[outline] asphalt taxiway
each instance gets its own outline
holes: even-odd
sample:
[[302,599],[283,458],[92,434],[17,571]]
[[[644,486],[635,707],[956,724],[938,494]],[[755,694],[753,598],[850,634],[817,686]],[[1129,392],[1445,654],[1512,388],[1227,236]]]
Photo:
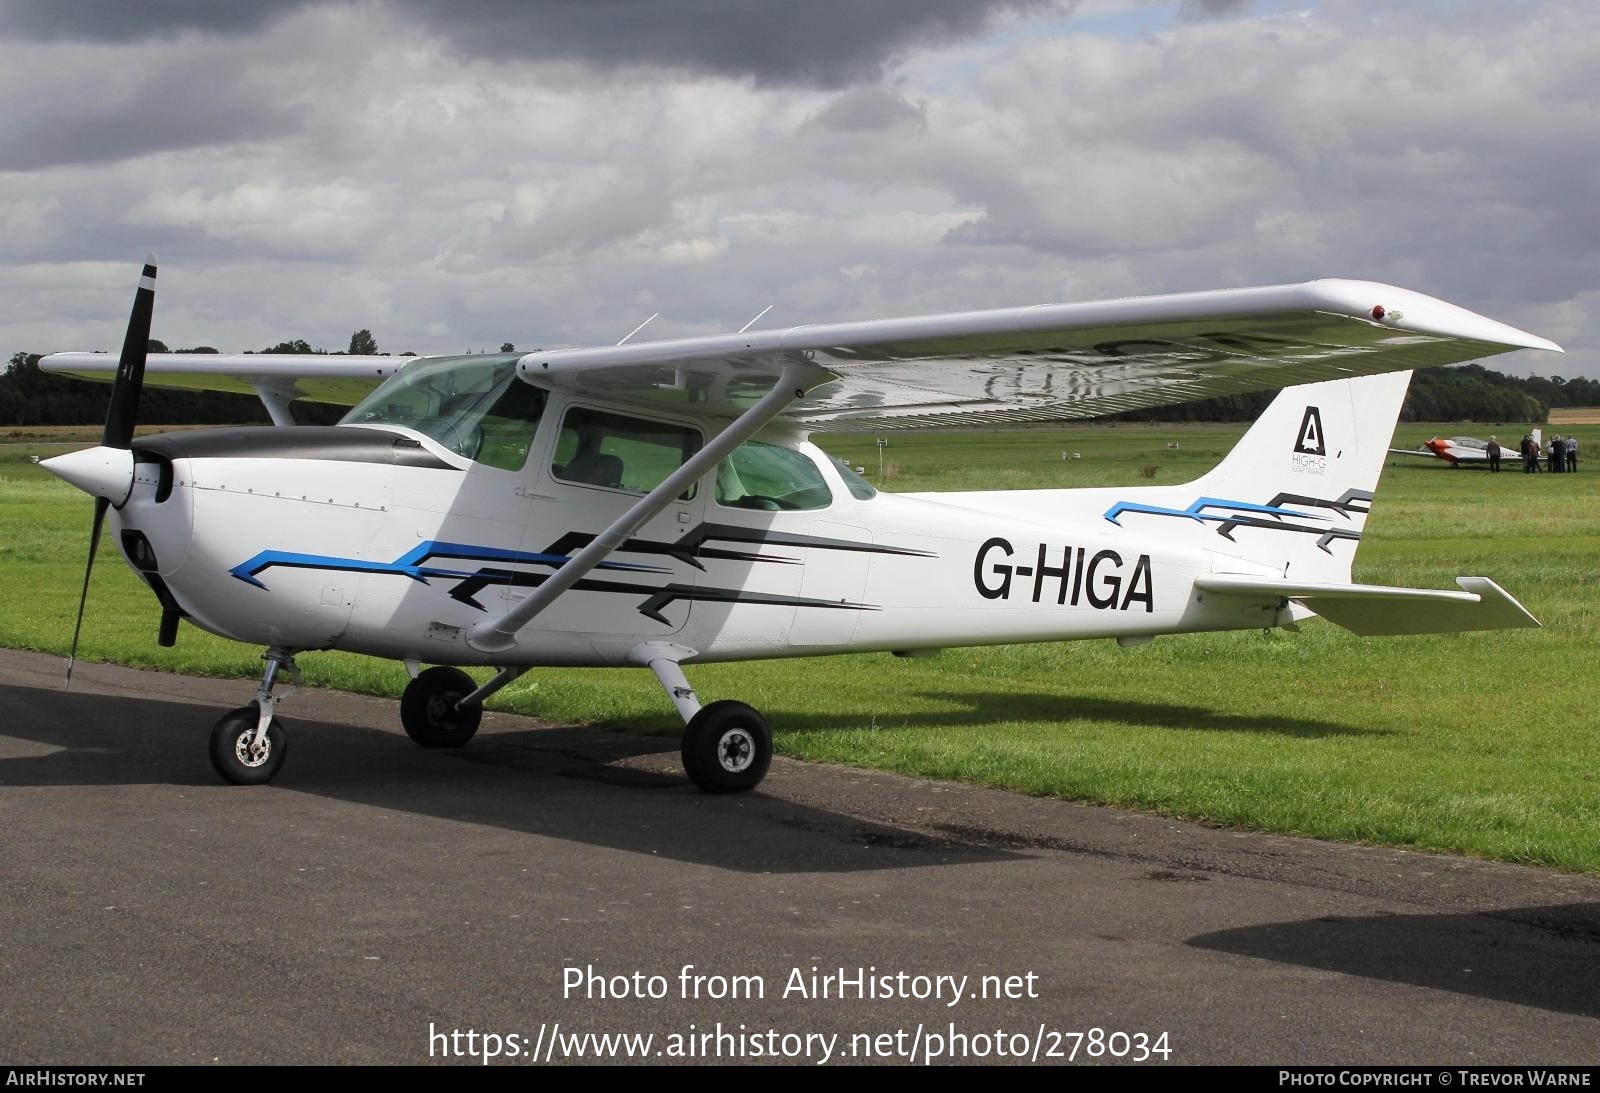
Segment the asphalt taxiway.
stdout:
[[[310,690],[280,708],[291,733],[287,765],[271,787],[221,785],[206,760],[206,737],[219,712],[247,700],[253,685],[84,664],[63,694],[60,658],[0,650],[0,1063],[441,1062],[468,1045],[437,1033],[493,1033],[528,1063],[577,1051],[563,1036],[616,1032],[653,1035],[645,1059],[669,1058],[669,1036],[700,1035],[703,1049],[748,1058],[757,1035],[833,1037],[832,1062],[966,1035],[966,1056],[1038,1045],[1092,1061],[1093,1033],[1165,1040],[1173,1063],[1600,1063],[1600,879],[1423,854],[1238,832],[976,788],[779,759],[756,794],[717,798],[696,793],[679,773],[675,740],[549,726],[497,713],[461,752],[423,752],[401,733],[393,701]],[[969,995],[908,998],[941,976],[966,977]],[[712,998],[740,976],[747,998]],[[999,997],[976,997],[986,975]]]

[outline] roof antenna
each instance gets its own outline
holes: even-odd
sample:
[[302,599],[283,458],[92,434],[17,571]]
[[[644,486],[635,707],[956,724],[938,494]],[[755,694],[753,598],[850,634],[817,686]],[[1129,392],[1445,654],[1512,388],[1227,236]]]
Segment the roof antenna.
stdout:
[[769,312],[776,305],[770,304],[736,332],[741,334],[747,331]]
[[615,344],[620,346],[626,343],[658,317],[660,313],[658,311],[645,320]]

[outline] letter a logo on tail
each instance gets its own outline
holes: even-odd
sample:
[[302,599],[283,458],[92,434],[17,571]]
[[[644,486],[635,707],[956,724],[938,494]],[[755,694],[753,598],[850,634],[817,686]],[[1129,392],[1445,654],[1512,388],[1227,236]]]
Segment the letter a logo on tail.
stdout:
[[1296,453],[1320,456],[1325,456],[1326,452],[1319,408],[1315,406],[1307,406],[1298,434],[1298,438],[1294,448]]

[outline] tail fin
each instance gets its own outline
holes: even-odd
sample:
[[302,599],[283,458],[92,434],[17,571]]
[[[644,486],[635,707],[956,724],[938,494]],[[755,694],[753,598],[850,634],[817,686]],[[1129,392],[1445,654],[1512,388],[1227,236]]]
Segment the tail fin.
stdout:
[[1411,372],[1397,372],[1285,388],[1218,466],[1194,484],[1222,516],[1231,508],[1238,514],[1217,529],[1235,544],[1235,550],[1222,549],[1302,580],[1346,581],[1408,386]]
[[1099,518],[1134,535],[1160,534],[1167,543],[1208,551],[1216,573],[1265,576],[1301,582],[1346,583],[1412,373],[1398,372],[1285,387],[1218,466],[1194,481],[1175,485],[929,495],[942,501],[1037,520],[1041,511],[1053,511],[1067,521]]

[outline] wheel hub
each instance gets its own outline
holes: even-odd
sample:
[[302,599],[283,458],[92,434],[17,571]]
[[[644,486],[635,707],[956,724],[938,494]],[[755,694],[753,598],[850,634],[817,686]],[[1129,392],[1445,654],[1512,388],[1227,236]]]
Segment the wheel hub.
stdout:
[[752,764],[755,754],[754,740],[748,731],[742,728],[733,728],[724,732],[718,741],[717,754],[721,768],[730,773],[739,773],[745,770]]
[[459,700],[462,696],[453,692],[446,692],[432,697],[429,701],[428,708],[429,719],[436,725],[448,729],[454,729],[457,725],[457,713]]
[[259,768],[267,762],[271,753],[270,735],[263,734],[259,743],[255,743],[256,731],[253,727],[238,734],[235,740],[235,755],[240,764],[249,768]]

